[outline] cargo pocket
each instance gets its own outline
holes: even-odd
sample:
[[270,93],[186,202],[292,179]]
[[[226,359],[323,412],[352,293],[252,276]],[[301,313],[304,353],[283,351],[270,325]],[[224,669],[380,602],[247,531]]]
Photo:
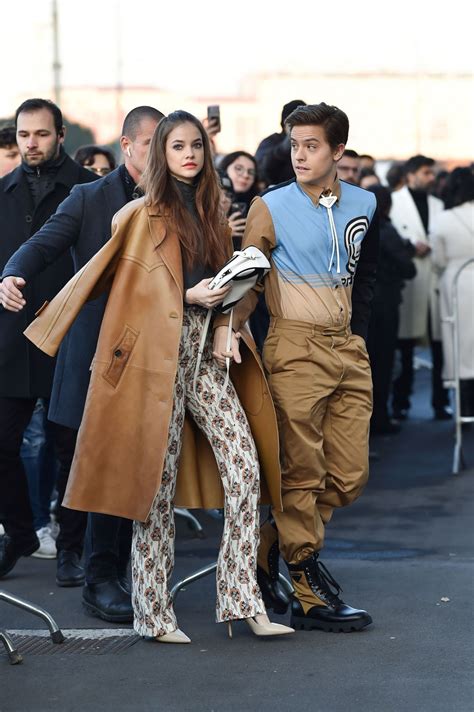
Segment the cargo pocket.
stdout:
[[111,359],[107,368],[103,374],[104,379],[113,387],[117,386],[129,360],[138,337],[139,333],[127,325],[119,340],[112,350]]

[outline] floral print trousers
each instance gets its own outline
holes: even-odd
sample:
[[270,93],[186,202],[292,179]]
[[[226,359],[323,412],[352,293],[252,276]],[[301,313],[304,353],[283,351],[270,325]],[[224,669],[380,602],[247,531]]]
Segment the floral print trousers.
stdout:
[[256,449],[246,416],[231,381],[223,394],[224,373],[212,357],[212,334],[208,339],[203,356],[195,395],[193,391],[193,380],[199,343],[205,318],[204,310],[185,308],[167,452],[163,467],[161,487],[155,499],[148,520],[144,523],[135,521],[133,529],[132,564],[134,627],[137,633],[143,636],[160,636],[173,631],[178,627],[168,587],[174,564],[174,539],[175,533],[173,503],[186,409],[212,446],[225,493],[224,526],[217,567],[217,595],[216,618],[217,622],[250,617],[266,611],[256,579],[256,563],[259,540],[259,467]]

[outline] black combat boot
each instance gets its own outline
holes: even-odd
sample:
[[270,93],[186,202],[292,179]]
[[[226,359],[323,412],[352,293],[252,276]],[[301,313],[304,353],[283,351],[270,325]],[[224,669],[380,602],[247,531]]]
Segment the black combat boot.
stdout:
[[318,552],[314,552],[311,556],[297,564],[288,564],[289,569],[295,593],[292,603],[292,612],[290,625],[297,630],[310,630],[317,629],[329,632],[348,632],[361,630],[372,622],[372,618],[366,611],[353,608],[347,605],[339,598],[339,594],[342,590],[326,568],[319,560]]
[[264,523],[260,530],[260,542],[257,560],[257,579],[262,595],[263,600],[267,609],[273,609],[275,613],[280,614],[286,613],[291,600],[289,595],[283,586],[279,579],[279,557],[278,534],[274,520],[271,518]]

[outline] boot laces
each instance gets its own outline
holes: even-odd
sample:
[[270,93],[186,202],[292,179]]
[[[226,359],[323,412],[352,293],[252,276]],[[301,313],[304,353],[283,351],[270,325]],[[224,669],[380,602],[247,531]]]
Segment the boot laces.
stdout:
[[323,563],[318,560],[315,562],[317,568],[319,581],[321,585],[322,590],[332,598],[335,602],[339,602],[339,595],[342,591],[342,589]]

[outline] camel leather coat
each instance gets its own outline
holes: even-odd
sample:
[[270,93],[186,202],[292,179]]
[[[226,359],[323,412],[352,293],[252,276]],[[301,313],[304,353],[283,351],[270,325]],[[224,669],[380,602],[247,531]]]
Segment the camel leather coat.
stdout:
[[[182,261],[179,238],[166,221],[166,215],[138,199],[127,205],[114,216],[111,239],[66,285],[50,303],[43,306],[24,334],[41,350],[53,356],[84,303],[110,290],[95,356],[91,368],[91,381],[63,505],[73,509],[110,514],[142,521],[146,520],[160,486],[173,401],[183,314],[183,286]],[[243,331],[242,364],[231,366],[231,377],[249,421],[258,451],[261,470],[262,501],[281,509],[279,446],[275,412],[264,374],[251,336]],[[191,419],[186,419],[174,504],[192,508],[217,508],[223,506],[223,490],[211,447]],[[222,238],[230,241],[227,228]]]

